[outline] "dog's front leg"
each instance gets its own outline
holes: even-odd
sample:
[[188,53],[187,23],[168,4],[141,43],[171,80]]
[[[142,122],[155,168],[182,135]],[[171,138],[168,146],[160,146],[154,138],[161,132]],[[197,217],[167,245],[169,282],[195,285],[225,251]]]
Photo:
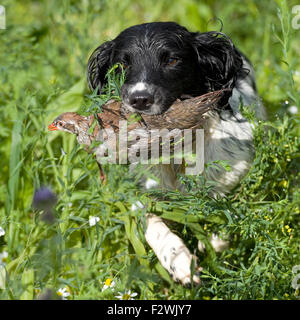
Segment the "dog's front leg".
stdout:
[[[147,228],[145,235],[146,240],[155,253],[163,267],[167,270],[175,281],[179,281],[185,285],[191,283],[191,267],[192,259],[196,259],[190,252],[181,239],[170,230],[160,217],[153,214],[147,214],[146,219]],[[195,284],[200,284],[200,280],[198,276],[194,275],[192,279]]]

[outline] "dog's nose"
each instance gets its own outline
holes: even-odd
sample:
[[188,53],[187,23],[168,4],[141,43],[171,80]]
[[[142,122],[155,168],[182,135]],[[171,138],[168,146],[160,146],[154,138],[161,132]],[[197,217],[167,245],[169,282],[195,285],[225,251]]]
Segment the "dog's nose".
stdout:
[[132,93],[129,99],[129,102],[132,107],[138,110],[144,110],[148,108],[153,104],[154,100],[153,96],[148,92],[146,91],[138,91],[133,93]]

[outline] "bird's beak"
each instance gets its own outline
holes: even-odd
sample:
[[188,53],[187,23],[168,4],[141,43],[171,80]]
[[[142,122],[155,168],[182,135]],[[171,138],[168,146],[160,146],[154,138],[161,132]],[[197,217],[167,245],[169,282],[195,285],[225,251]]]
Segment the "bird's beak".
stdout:
[[59,129],[54,125],[56,124],[52,123],[48,126],[48,130],[50,131],[54,131]]

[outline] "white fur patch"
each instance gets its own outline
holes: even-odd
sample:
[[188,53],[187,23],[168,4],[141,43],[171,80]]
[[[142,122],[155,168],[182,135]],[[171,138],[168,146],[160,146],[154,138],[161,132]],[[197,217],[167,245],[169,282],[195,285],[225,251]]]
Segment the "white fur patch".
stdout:
[[146,180],[146,181],[145,185],[146,189],[150,189],[155,187],[158,186],[158,182],[153,179],[149,178]]
[[221,252],[225,250],[229,246],[229,242],[220,238],[217,234],[213,233],[211,238],[210,241],[210,242],[212,246],[216,252]]
[[[152,214],[147,214],[147,229],[145,235],[146,240],[155,253],[162,265],[171,275],[173,279],[178,280],[183,284],[187,284],[191,282],[191,269],[190,271],[193,256],[183,242],[178,236],[171,232],[161,218],[157,216]],[[193,280],[194,283],[199,284],[200,280],[198,276],[194,275]]]
[[130,94],[131,94],[137,91],[142,91],[147,89],[146,83],[142,82],[140,82],[136,83],[133,87],[130,88]]
[[[221,252],[228,248],[229,246],[229,241],[224,240],[220,238],[217,234],[213,233],[210,239],[210,242],[213,248],[216,252]],[[199,239],[198,244],[198,250],[203,253],[205,252],[205,244],[201,241]]]

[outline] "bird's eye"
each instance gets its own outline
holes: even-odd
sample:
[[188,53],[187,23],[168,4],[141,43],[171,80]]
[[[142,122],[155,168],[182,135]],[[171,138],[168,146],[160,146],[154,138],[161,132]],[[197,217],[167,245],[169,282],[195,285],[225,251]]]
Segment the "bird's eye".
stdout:
[[167,65],[169,66],[173,66],[177,64],[178,63],[178,59],[176,58],[171,57],[167,59]]
[[60,120],[57,124],[62,127],[63,126],[63,122],[61,121]]

